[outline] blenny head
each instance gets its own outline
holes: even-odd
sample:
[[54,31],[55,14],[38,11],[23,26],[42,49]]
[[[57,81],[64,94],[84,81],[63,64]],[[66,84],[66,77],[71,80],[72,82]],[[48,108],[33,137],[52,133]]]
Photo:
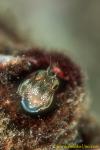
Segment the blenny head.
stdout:
[[52,72],[50,68],[46,69],[48,70],[41,70],[37,71],[33,74],[32,74],[30,78],[28,78],[21,83],[18,88],[18,93],[21,97],[21,104],[23,109],[27,112],[34,115],[37,114],[37,115],[44,112],[49,110],[54,101],[54,96],[55,92],[57,89],[59,85],[59,83],[58,79],[54,73]]

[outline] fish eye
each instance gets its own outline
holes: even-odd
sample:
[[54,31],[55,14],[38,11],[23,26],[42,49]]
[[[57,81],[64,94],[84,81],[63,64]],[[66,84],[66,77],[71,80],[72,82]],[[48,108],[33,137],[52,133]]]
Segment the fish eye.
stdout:
[[45,79],[45,73],[42,71],[38,71],[35,76],[35,80],[37,81],[40,80],[40,81],[44,79]]

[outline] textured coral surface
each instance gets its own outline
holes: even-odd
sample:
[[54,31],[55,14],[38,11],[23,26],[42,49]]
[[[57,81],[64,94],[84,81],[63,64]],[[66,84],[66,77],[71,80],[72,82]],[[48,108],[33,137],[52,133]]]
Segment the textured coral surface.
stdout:
[[[81,143],[89,144],[93,144],[91,143],[97,144],[99,140],[99,135],[95,138],[97,134],[94,131],[96,127],[95,127],[94,123],[95,121],[85,116],[84,109],[84,103],[86,99],[83,80],[82,74],[79,67],[71,61],[68,57],[56,52],[46,52],[42,50],[36,49],[32,49],[27,51],[22,51],[12,57],[10,55],[10,60],[6,61],[0,61],[0,140],[1,144],[0,146],[1,150],[52,150],[56,144],[83,144]],[[53,73],[54,72],[59,80],[60,83],[58,88],[54,95],[54,99],[55,103],[51,111],[47,112],[43,115],[40,114],[36,116],[31,115],[26,113],[22,108],[20,103],[21,101],[21,96],[19,96],[17,91],[19,85],[25,78],[29,78],[35,71],[43,69],[46,70],[50,65]]]

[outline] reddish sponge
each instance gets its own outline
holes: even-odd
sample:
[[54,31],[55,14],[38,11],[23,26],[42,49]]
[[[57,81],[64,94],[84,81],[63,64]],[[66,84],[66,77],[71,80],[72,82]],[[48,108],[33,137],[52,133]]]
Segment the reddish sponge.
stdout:
[[[83,108],[85,99],[86,99],[84,88],[83,75],[82,75],[79,67],[75,64],[68,57],[63,54],[56,52],[47,52],[43,50],[36,49],[32,49],[27,51],[22,51],[17,54],[14,58],[9,61],[5,63],[4,62],[0,64],[0,103],[1,113],[0,120],[2,128],[1,129],[1,149],[6,150],[12,150],[10,149],[19,150],[39,150],[37,149],[44,150],[52,150],[55,145],[60,144],[79,144],[84,143],[84,139],[81,133],[83,133],[82,127],[79,126],[82,119],[85,114]],[[55,101],[53,108],[50,112],[45,112],[45,115],[37,115],[37,117],[31,115],[24,112],[20,104],[22,98],[18,95],[17,91],[20,83],[27,78],[30,78],[35,71],[45,70],[49,67],[51,67],[52,72],[56,74],[56,75],[59,80],[59,87],[55,93],[54,97]]]

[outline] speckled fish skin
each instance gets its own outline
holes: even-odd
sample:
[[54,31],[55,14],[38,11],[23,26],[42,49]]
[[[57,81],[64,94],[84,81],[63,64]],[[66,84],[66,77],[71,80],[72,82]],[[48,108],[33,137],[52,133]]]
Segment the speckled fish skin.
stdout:
[[21,97],[21,104],[24,110],[29,113],[34,115],[38,114],[37,115],[44,112],[45,113],[51,106],[54,100],[54,95],[59,85],[59,82],[56,76],[57,75],[52,73],[54,72],[51,72],[51,69],[43,70],[38,71],[31,75],[33,77],[28,78],[19,85],[18,89],[18,93]]

